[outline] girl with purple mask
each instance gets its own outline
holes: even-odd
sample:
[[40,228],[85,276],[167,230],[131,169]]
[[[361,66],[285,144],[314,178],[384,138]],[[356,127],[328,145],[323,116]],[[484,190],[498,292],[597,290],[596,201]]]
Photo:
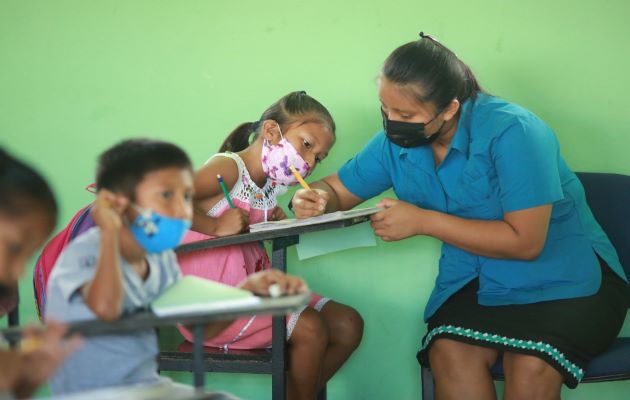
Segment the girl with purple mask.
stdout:
[[[225,140],[217,154],[211,157],[195,175],[194,181],[195,191],[192,230],[185,236],[184,243],[241,233],[251,224],[263,221],[285,219],[286,215],[277,204],[278,197],[286,192],[287,187],[298,183],[288,167],[293,166],[303,178],[310,175],[318,163],[326,157],[335,140],[335,124],[328,110],[317,101],[302,91],[290,93],[271,105],[256,122],[240,124]],[[363,331],[363,321],[357,310],[313,293],[311,301],[304,309],[287,316],[287,334],[289,346],[288,398],[313,399],[321,388],[345,362],[360,343]],[[268,256],[260,242],[178,254],[178,260],[184,275],[194,275],[236,286],[246,276],[271,267]],[[236,321],[220,335],[206,342],[207,346],[229,349],[267,348],[271,346],[271,317],[246,317]],[[233,208],[225,197],[216,176],[222,177],[228,189]],[[181,332],[188,340],[192,339],[190,332],[181,327]],[[322,210],[327,192],[321,191]]]

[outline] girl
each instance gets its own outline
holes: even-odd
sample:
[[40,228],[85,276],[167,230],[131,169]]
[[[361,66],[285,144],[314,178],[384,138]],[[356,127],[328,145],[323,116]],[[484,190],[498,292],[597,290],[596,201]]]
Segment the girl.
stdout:
[[[50,188],[41,175],[25,164],[9,155],[0,148],[0,297],[12,292],[18,280],[23,274],[28,261],[51,233],[55,225],[57,217],[57,204]],[[37,387],[45,381],[65,358],[77,348],[80,343],[79,338],[72,338],[68,343],[64,338],[66,327],[58,323],[50,322],[44,329],[27,329],[20,352],[0,350],[0,395],[10,393],[19,398],[30,397]]]
[[[193,226],[183,242],[190,242],[239,233],[252,224],[268,219],[278,220],[286,217],[277,204],[277,198],[286,192],[286,186],[298,184],[288,167],[292,164],[304,178],[308,176],[319,162],[326,157],[335,140],[335,123],[326,108],[304,92],[292,92],[270,106],[257,122],[241,124],[229,135],[219,150],[196,174]],[[314,398],[319,390],[335,373],[359,345],[363,330],[363,320],[354,309],[314,294],[309,306],[287,317],[287,333],[289,348],[288,394],[290,398]],[[270,268],[270,261],[261,243],[239,245],[179,254],[178,260],[184,275],[194,275],[236,286],[247,275]],[[204,343],[211,347],[242,349],[263,348],[271,346],[271,317],[252,317],[238,320],[220,335]],[[217,180],[217,174],[222,176],[229,190],[229,196],[235,208],[231,209]],[[182,334],[191,341],[191,334],[182,328]]]

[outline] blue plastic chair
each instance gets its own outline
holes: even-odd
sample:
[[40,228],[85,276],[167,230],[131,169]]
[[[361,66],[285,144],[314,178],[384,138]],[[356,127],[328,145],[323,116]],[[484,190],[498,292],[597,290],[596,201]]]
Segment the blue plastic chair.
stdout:
[[[618,254],[621,263],[626,273],[630,278],[630,176],[607,173],[576,173],[584,187],[587,201],[596,219],[610,239]],[[630,378],[630,337],[618,337],[608,350],[591,361],[586,370],[582,383],[626,380]],[[422,399],[431,400],[435,398],[434,380],[429,368],[422,367],[421,375],[422,381]],[[492,368],[493,379],[502,380],[504,378],[501,358]]]

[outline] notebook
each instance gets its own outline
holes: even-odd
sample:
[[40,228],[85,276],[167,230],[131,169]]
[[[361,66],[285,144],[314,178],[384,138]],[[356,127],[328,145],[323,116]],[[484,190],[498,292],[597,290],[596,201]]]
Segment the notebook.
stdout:
[[372,207],[368,208],[362,208],[323,214],[319,216],[309,218],[299,219],[294,218],[277,221],[260,222],[260,223],[250,225],[250,232],[257,232],[290,228],[295,227],[312,225],[335,221],[358,218],[363,218],[367,219],[368,216],[383,210],[382,208],[376,207]]
[[155,300],[151,304],[152,311],[159,317],[174,315],[201,313],[233,308],[237,307],[257,305],[261,302],[261,298],[256,296],[249,291],[227,285],[213,281],[194,276],[185,276],[166,290]]

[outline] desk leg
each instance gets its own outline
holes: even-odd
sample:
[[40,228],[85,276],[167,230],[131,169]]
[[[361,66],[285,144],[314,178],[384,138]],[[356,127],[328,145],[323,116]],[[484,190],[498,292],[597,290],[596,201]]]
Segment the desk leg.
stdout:
[[204,376],[203,353],[204,330],[204,325],[197,325],[193,327],[193,361],[194,381],[194,385],[197,391],[204,391]]
[[[272,400],[284,400],[286,397],[286,325],[284,316],[278,316],[272,318]],[[286,247],[278,249],[274,249],[272,255],[272,267],[280,270],[286,273]]]
[[[18,304],[16,304],[14,309],[8,314],[8,327],[14,327],[19,326],[19,301]],[[10,348],[14,349],[17,347],[18,341],[9,341],[10,347]]]

